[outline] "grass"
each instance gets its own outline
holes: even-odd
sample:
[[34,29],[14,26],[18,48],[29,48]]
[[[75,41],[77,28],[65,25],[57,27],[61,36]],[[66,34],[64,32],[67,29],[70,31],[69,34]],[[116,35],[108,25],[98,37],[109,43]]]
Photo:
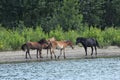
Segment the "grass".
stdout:
[[19,28],[15,30],[6,29],[2,27],[0,27],[0,51],[5,50],[19,50],[22,44],[28,41],[37,41],[43,38],[46,38],[47,39],[51,37],[55,37],[58,40],[69,40],[73,41],[74,44],[75,42],[77,37],[91,37],[96,38],[101,46],[104,47],[102,46],[115,45],[120,46],[120,29],[110,28],[109,28],[104,31],[99,30],[101,29],[95,28],[91,28],[90,30],[87,28],[85,28],[82,32],[81,30],[77,31],[79,30],[73,31],[75,30],[70,30],[66,32],[65,33],[59,25],[56,29],[55,29],[51,31],[50,30],[49,36],[46,32],[45,34],[44,32],[40,26],[39,25],[36,29],[28,28],[21,29]]

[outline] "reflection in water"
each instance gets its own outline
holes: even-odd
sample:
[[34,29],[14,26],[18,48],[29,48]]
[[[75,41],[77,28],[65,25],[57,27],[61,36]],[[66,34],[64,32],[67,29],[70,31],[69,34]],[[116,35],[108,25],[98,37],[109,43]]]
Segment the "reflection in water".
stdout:
[[120,70],[120,58],[99,58],[97,59],[86,59],[72,60],[56,61],[38,62],[24,63],[6,64],[0,64],[0,80],[119,80],[120,78],[120,74],[119,76]]

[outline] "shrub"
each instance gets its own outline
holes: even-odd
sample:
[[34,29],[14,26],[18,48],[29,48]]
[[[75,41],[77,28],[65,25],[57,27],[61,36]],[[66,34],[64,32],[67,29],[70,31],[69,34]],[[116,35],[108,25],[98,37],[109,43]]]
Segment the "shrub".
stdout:
[[58,40],[63,40],[64,38],[64,33],[61,27],[58,25],[57,29],[56,27],[55,30],[50,31],[49,36],[50,37],[54,37]]
[[75,44],[76,40],[76,39],[79,35],[77,31],[73,30],[69,30],[69,31],[64,33],[64,39],[66,40],[70,40],[74,42]]
[[66,32],[64,32],[62,28],[61,28],[59,24],[58,27],[57,27],[53,30],[49,32],[49,35],[43,31],[41,27],[39,25],[36,29],[28,28],[24,28],[22,29],[18,28],[15,30],[6,29],[1,27],[0,28],[1,29],[0,34],[0,50],[16,50],[20,49],[21,45],[26,42],[29,41],[37,41],[41,39],[42,38],[47,38],[54,37],[58,40],[70,40],[74,42],[75,43],[77,37],[86,37],[90,38],[88,37],[96,38],[98,41],[101,47],[102,46],[112,45],[116,45],[120,46],[120,29],[110,28],[109,28],[104,31],[99,30],[101,29],[95,28],[91,28],[90,30],[87,28],[86,27],[83,31],[75,30],[77,31],[73,30],[70,30]]

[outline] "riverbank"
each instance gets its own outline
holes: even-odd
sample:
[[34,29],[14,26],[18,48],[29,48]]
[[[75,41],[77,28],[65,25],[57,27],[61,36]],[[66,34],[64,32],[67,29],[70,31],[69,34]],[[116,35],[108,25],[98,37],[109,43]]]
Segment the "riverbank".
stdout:
[[[31,54],[30,52],[32,59],[25,59],[25,52],[21,50],[22,51],[10,51],[0,52],[0,63],[6,63],[21,62],[26,62],[41,61],[39,62],[44,61],[48,61],[52,60],[50,59],[50,55],[49,53],[48,58],[46,58],[47,54],[47,51],[45,50],[42,51],[42,54],[43,58],[41,59],[42,58],[37,59],[36,56],[36,50],[31,50]],[[66,48],[66,58],[69,59],[78,59],[91,58],[91,48],[88,48],[88,55],[89,56],[85,57],[85,52],[83,47],[74,46],[76,47],[74,49],[68,48],[70,47]],[[120,48],[116,46],[109,46],[109,47],[101,49],[98,48],[98,52],[97,50],[98,53],[97,58],[106,57],[120,57]],[[58,56],[60,52],[59,50],[55,50],[56,55]],[[60,58],[60,60],[63,60],[63,54]],[[54,57],[53,55],[53,60],[55,60]],[[94,59],[94,55],[93,53],[93,57]]]

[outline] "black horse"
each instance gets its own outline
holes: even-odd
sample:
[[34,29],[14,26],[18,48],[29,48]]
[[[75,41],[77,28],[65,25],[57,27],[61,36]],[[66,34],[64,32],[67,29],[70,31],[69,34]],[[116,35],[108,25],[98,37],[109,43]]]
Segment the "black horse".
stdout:
[[95,47],[99,47],[98,41],[96,39],[92,38],[87,38],[80,37],[76,38],[76,45],[79,43],[81,43],[83,46],[85,50],[86,54],[87,57],[87,47],[91,47],[92,51],[91,56],[93,55],[93,46],[95,49],[96,55],[97,57],[97,48]]

